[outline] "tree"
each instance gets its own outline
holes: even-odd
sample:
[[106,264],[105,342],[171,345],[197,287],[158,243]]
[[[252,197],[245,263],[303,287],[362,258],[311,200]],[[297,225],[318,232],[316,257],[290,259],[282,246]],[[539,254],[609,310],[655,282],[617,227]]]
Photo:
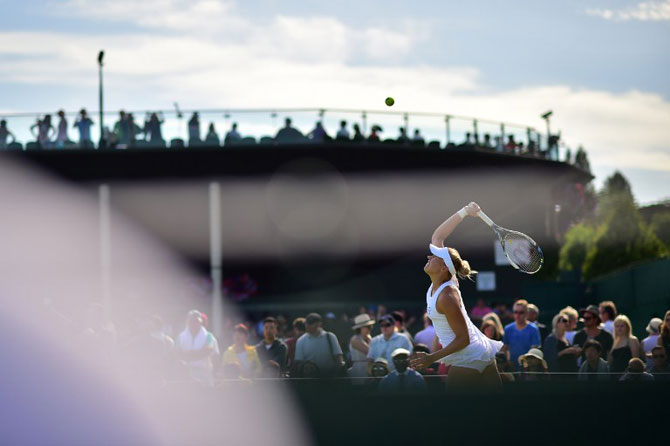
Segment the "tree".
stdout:
[[559,269],[565,271],[581,270],[585,260],[587,253],[593,244],[595,236],[595,230],[593,226],[583,223],[572,226],[566,233],[564,241],[559,253]]
[[659,239],[665,246],[666,249],[670,251],[670,212],[664,212],[653,215],[650,225],[652,231]]

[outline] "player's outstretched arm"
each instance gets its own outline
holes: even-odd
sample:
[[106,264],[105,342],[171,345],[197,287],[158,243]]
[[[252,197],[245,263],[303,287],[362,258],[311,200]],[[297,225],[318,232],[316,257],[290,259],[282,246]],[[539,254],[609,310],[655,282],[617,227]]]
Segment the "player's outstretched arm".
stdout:
[[439,248],[444,247],[444,241],[453,231],[464,218],[469,215],[475,217],[480,210],[480,208],[475,202],[471,202],[460,210],[452,215],[440,225],[437,228],[434,232],[431,239],[431,243]]

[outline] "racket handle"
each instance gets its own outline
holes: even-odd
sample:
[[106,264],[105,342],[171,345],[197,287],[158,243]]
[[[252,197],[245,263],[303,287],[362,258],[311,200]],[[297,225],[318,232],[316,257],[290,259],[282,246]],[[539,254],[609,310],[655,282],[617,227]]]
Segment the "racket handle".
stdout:
[[482,211],[479,211],[477,214],[478,217],[482,219],[485,223],[492,227],[496,226],[495,225],[493,221]]

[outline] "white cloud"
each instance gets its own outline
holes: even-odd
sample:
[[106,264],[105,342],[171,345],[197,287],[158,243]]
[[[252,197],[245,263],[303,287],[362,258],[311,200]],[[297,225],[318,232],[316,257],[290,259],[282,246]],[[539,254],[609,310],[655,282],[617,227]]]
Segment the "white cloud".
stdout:
[[670,21],[670,0],[663,1],[649,1],[639,3],[633,7],[616,10],[608,9],[587,9],[586,13],[593,16],[600,17],[606,20],[621,21],[639,20],[640,21]]

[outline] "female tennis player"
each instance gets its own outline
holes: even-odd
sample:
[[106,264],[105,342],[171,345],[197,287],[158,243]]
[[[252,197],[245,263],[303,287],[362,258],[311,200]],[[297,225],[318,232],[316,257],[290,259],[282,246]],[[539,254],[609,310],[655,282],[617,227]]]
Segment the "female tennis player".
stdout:
[[487,338],[470,320],[463,303],[459,289],[458,278],[470,278],[477,272],[470,269],[469,262],[462,260],[456,249],[444,247],[444,241],[466,216],[476,216],[481,209],[476,203],[471,202],[440,225],[433,234],[430,246],[431,254],[424,268],[432,283],[428,289],[426,297],[428,315],[432,321],[437,335],[443,348],[430,354],[420,353],[411,361],[412,368],[421,369],[439,361],[451,366],[447,380],[448,387],[470,386],[501,387],[501,381],[496,364],[495,355],[503,346],[502,342]]

